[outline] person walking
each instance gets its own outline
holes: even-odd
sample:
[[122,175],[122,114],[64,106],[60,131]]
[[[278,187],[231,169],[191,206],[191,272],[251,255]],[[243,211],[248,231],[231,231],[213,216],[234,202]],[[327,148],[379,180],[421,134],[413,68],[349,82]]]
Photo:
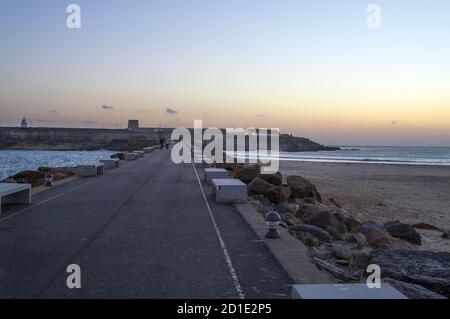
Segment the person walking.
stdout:
[[164,150],[163,149],[165,143],[165,139],[164,138],[160,138],[160,150]]

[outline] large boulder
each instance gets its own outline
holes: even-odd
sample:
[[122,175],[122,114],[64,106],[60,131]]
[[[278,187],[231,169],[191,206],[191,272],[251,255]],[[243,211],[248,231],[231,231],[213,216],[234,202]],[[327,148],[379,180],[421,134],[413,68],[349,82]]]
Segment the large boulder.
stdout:
[[394,222],[389,222],[385,224],[384,223],[384,227],[389,234],[393,237],[399,238],[405,240],[409,242],[417,245],[421,245],[421,237],[420,235],[415,228],[410,225],[402,223],[399,221],[392,221]]
[[345,225],[348,231],[351,231],[356,228],[362,225],[361,224],[361,223],[356,219],[352,217],[345,217],[344,222]]
[[242,164],[234,163],[231,158],[231,161],[225,161],[222,163],[216,163],[213,165],[217,168],[222,168],[232,172],[236,170],[239,167],[245,166]]
[[421,251],[409,250],[377,250],[371,252],[368,262],[368,264],[376,264],[380,266],[381,272],[383,278],[387,277],[392,278],[397,280],[422,286],[443,296],[450,297],[450,252],[444,252]]
[[43,174],[49,173],[53,170],[52,169],[51,167],[40,167],[36,170],[39,172]]
[[447,298],[439,294],[425,288],[419,285],[414,284],[401,281],[390,278],[384,278],[383,282],[389,284],[410,299],[447,299]]
[[276,186],[280,186],[284,183],[283,182],[282,174],[279,172],[272,174],[263,174],[259,175],[260,178],[271,184]]
[[291,214],[295,214],[298,208],[298,206],[296,203],[292,203],[282,202],[284,203],[280,203],[275,206],[276,211],[280,214],[291,213]]
[[281,215],[282,220],[288,227],[291,226],[302,223],[301,222],[301,221],[296,218],[293,214],[289,213],[285,213]]
[[313,256],[313,260],[319,269],[326,271],[331,274],[335,277],[345,282],[354,282],[358,280],[358,277],[354,274],[349,272],[344,269],[329,262]]
[[352,258],[353,254],[352,250],[347,246],[342,244],[340,244],[336,243],[332,245],[332,251],[334,256],[339,259],[345,259],[349,260]]
[[305,232],[310,234],[318,239],[323,242],[328,242],[332,240],[333,238],[331,234],[325,230],[319,227],[312,225],[308,225],[298,224],[293,226],[292,225],[289,229],[290,231],[299,232]]
[[36,170],[41,173],[45,176],[45,174],[50,173],[52,173],[55,181],[61,180],[74,175],[76,170],[75,168],[67,167],[60,167],[56,168],[46,167],[40,167]]
[[277,186],[273,187],[264,194],[264,196],[268,198],[272,203],[277,204],[284,202],[288,200],[290,195],[290,191],[282,186]]
[[249,165],[236,167],[234,171],[234,178],[238,179],[247,184],[251,183],[255,178],[259,176],[261,172],[261,168],[259,164],[255,164],[253,165]]
[[13,184],[17,183],[17,181],[10,177],[9,177],[4,180],[0,182],[2,183],[8,183]]
[[308,233],[298,233],[301,235],[297,238],[299,239],[303,242],[305,246],[310,247],[316,247],[320,245],[320,241],[315,237]]
[[371,247],[376,248],[387,248],[392,242],[392,237],[385,231],[383,227],[377,224],[370,222],[365,222],[351,231],[357,233],[362,233],[367,241]]
[[31,184],[33,188],[34,187],[41,186],[44,182],[44,176],[46,175],[40,172],[36,171],[26,170],[28,171],[24,171],[20,172],[13,176],[13,179],[17,181],[19,183],[24,183]]
[[265,181],[258,177],[256,178],[254,178],[248,185],[248,189],[251,194],[259,194],[264,195],[271,189],[275,187],[275,186]]
[[353,233],[352,241],[353,240],[357,242],[358,248],[363,248],[370,247],[370,245],[367,240],[364,234],[356,232],[357,233]]
[[52,169],[52,172],[54,175],[55,180],[59,180],[75,175],[77,169],[65,167],[60,167],[62,168],[58,168]]
[[414,224],[411,226],[417,229],[431,230],[438,231],[442,231],[441,229],[433,225],[426,223],[416,223],[418,224]]
[[289,176],[286,180],[291,189],[291,195],[292,197],[303,198],[314,198],[318,200],[320,203],[321,199],[321,196],[317,190],[316,186],[307,180],[299,176],[293,175],[294,176]]
[[265,196],[271,203],[278,204],[288,200],[290,195],[290,189],[283,186],[276,186],[269,183],[258,177],[255,177],[248,185],[248,189],[250,194],[260,194]]
[[291,190],[289,186],[284,184],[276,187],[282,192],[283,201],[288,201],[290,199],[291,195]]
[[301,205],[300,205],[296,213],[297,217],[307,219],[308,217],[318,213],[322,210],[321,209],[318,205],[310,204],[303,204]]
[[362,274],[366,272],[367,266],[367,262],[369,258],[370,253],[371,252],[366,249],[362,249],[353,253],[350,260],[349,267],[350,271],[354,272],[355,273],[360,273]]
[[313,214],[309,215],[306,219],[306,223],[320,227],[324,229],[328,229],[330,228],[335,229],[338,233],[342,234],[346,232],[346,228],[344,224],[339,222],[333,214],[327,211],[320,211],[320,212]]

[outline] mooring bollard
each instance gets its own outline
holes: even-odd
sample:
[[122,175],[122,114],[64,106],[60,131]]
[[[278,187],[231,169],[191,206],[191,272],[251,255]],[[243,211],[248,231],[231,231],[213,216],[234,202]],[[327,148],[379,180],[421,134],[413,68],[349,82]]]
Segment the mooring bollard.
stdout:
[[276,211],[272,211],[267,214],[265,219],[268,227],[268,231],[265,237],[271,239],[276,239],[280,238],[280,233],[278,229],[278,227],[281,221],[281,217]]
[[45,187],[51,187],[53,186],[52,181],[53,183],[54,175],[52,173],[48,173],[46,174],[45,174],[44,178],[46,182]]

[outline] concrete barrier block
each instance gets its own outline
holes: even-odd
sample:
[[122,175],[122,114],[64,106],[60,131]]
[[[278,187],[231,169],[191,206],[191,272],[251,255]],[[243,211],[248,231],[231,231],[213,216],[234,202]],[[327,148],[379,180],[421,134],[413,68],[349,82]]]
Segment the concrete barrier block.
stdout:
[[77,168],[77,175],[83,177],[96,177],[104,174],[104,164],[102,163],[97,163],[99,164],[85,165],[79,165]]
[[119,168],[120,166],[120,160],[118,159],[107,159],[99,161],[104,164],[104,168],[106,169],[110,169]]
[[31,203],[31,184],[3,183],[0,183],[0,216],[1,214],[1,204],[14,204],[18,203],[29,204]]
[[134,152],[137,156],[137,158],[143,158],[144,156],[144,152],[142,151],[134,151],[133,154]]
[[133,153],[126,153],[125,156],[125,160],[128,161],[137,160],[138,157],[137,154]]
[[212,179],[212,193],[216,198],[216,203],[244,203],[248,201],[248,196],[247,185],[241,181],[237,179]]
[[204,171],[204,182],[209,185],[213,179],[232,179],[231,172],[221,168],[205,168]]

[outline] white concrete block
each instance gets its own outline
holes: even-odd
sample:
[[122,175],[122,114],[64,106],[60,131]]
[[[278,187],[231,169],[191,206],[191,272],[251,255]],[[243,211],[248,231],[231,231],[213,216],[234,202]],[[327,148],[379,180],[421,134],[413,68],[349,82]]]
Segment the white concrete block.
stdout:
[[237,179],[212,179],[212,193],[216,198],[216,203],[242,203],[247,202],[248,196],[247,185],[241,181]]
[[150,153],[154,151],[157,147],[158,146],[149,146],[151,147],[147,147],[143,148],[143,152],[146,153]]
[[79,165],[77,168],[77,175],[83,177],[96,177],[104,174],[104,164],[100,163],[97,164],[87,165]]
[[0,183],[0,216],[1,214],[1,204],[14,204],[18,203],[29,204],[31,203],[31,184],[5,183]]
[[232,179],[231,172],[221,168],[205,168],[204,171],[204,182],[208,184],[211,184],[212,179]]
[[134,152],[137,156],[137,158],[143,158],[144,156],[144,152],[142,151],[134,151],[133,154]]
[[370,288],[365,284],[329,284],[295,285],[292,287],[291,298],[294,299],[409,299],[387,283],[382,283],[380,288]]
[[137,158],[137,154],[133,153],[126,153],[125,156],[125,160],[129,161],[136,160],[137,160],[138,156]]
[[110,169],[119,168],[120,166],[120,160],[118,159],[107,159],[99,161],[104,164],[104,168],[106,169]]

